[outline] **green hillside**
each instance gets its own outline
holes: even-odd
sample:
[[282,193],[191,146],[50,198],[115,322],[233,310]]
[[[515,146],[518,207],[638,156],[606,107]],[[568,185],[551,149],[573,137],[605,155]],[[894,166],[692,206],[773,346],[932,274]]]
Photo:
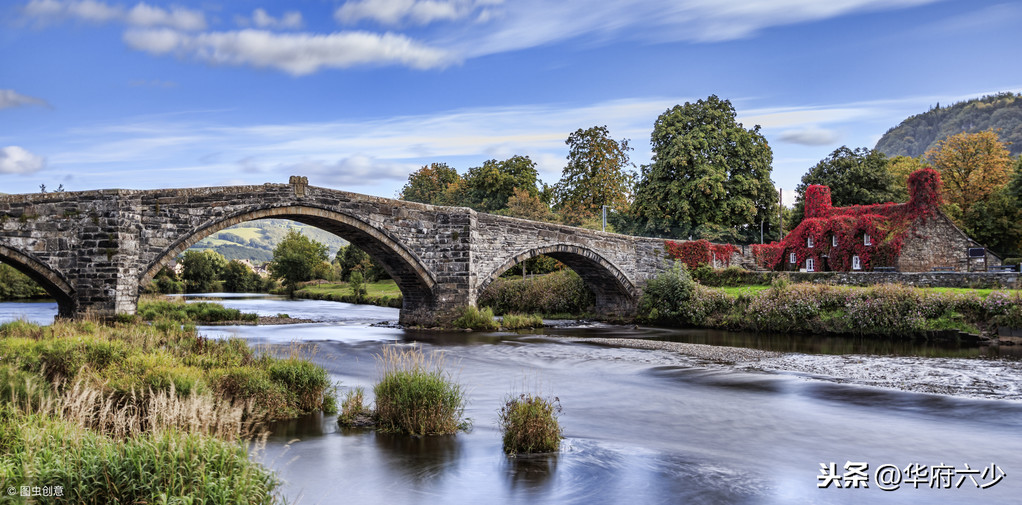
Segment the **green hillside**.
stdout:
[[927,112],[910,117],[884,134],[874,148],[890,156],[904,155],[915,157],[923,155],[938,142],[950,136],[963,132],[973,133],[993,129],[998,133],[1000,140],[1006,144],[1012,156],[1016,156],[1022,153],[1022,95],[1006,92],[958,103],[943,107],[938,104]]
[[327,245],[331,259],[340,247],[346,245],[346,241],[335,235],[315,227],[284,219],[264,219],[243,223],[227,228],[196,243],[192,248],[198,250],[214,250],[229,259],[247,259],[258,265],[272,260],[272,252],[276,245],[291,228],[297,229],[307,237]]

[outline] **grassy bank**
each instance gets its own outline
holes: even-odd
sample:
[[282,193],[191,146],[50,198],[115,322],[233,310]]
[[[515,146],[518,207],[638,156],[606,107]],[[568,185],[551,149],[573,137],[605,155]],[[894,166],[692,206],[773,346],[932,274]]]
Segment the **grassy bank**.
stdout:
[[[194,327],[166,317],[175,307],[160,309],[160,319],[151,324],[142,322],[101,324],[93,321],[57,321],[48,327],[20,321],[0,324],[0,482],[20,490],[24,486],[61,490],[64,502],[82,503],[279,503],[275,490],[279,483],[272,473],[249,459],[247,442],[267,420],[297,417],[305,412],[333,409],[333,389],[325,370],[299,357],[305,351],[295,346],[288,355],[280,358],[257,354],[241,339],[211,340],[198,335]],[[199,313],[211,313],[209,306]]]
[[[10,486],[19,491],[23,485],[45,492],[53,498],[24,498],[24,503],[52,501],[83,504],[142,503],[270,504],[283,502],[274,492],[280,483],[270,471],[249,459],[246,444],[174,430],[164,430],[123,438],[110,436],[52,416],[21,412],[9,405],[0,405],[0,440],[4,441],[0,455],[0,478],[5,494]],[[8,499],[20,503],[12,494]]]
[[294,293],[296,298],[334,301],[350,303],[356,303],[398,308],[402,307],[402,294],[393,279],[364,284],[367,292],[361,296],[356,295],[350,283],[335,283],[323,282],[306,284]]
[[45,381],[43,387],[60,394],[73,387],[84,385],[97,393],[97,405],[108,401],[118,405],[130,402],[144,403],[152,395],[171,393],[182,399],[201,398],[214,405],[246,405],[246,418],[277,419],[294,417],[305,412],[321,409],[330,386],[325,370],[299,358],[297,352],[285,359],[276,359],[265,354],[259,356],[241,339],[213,340],[199,336],[194,328],[171,322],[150,324],[141,323],[104,325],[88,321],[59,321],[44,327],[18,320],[0,325],[0,362],[20,372],[32,374]]
[[999,326],[1022,327],[1022,299],[1018,291],[992,291],[986,293],[968,290],[914,288],[898,285],[882,285],[867,287],[834,286],[815,284],[789,284],[783,277],[775,280],[770,287],[712,288],[696,284],[684,269],[676,269],[651,280],[640,304],[640,319],[650,323],[687,327],[697,327],[764,332],[795,332],[800,333],[865,335],[898,338],[924,337],[945,330],[992,334]]

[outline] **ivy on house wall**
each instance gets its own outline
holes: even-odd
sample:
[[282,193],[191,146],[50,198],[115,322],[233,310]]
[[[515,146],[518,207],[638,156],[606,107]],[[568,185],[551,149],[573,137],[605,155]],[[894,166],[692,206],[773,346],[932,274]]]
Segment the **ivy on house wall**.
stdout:
[[[807,259],[812,258],[819,270],[825,255],[829,269],[837,271],[852,271],[853,256],[858,256],[862,269],[884,266],[892,266],[896,263],[906,239],[915,228],[916,223],[933,215],[941,202],[941,182],[939,173],[929,167],[910,174],[908,181],[910,201],[904,204],[889,203],[832,208],[829,187],[817,185],[809,186],[806,191],[806,219],[780,242],[752,245],[753,259],[762,267],[770,269],[783,269],[792,252],[795,256],[794,269],[804,267]],[[864,239],[866,234],[871,238],[869,245]],[[809,247],[810,237],[814,247]]]

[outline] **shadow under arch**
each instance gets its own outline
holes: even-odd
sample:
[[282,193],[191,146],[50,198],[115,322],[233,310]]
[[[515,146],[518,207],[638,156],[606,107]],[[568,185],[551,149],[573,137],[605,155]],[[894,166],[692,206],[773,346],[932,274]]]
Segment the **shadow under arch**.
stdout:
[[479,285],[477,292],[481,292],[504,272],[519,263],[540,255],[546,255],[559,261],[578,273],[595,295],[597,311],[605,315],[627,315],[634,312],[636,301],[639,295],[639,290],[631,280],[619,269],[601,255],[585,247],[563,243],[524,250],[515,255],[488,274]]
[[0,262],[10,265],[37,283],[58,302],[58,317],[73,317],[75,310],[74,295],[76,290],[64,277],[41,261],[30,255],[0,244]]
[[432,304],[434,288],[436,281],[433,275],[422,263],[418,257],[386,232],[356,217],[323,208],[308,206],[283,206],[266,208],[232,215],[194,230],[176,241],[148,264],[140,280],[142,285],[148,282],[173,259],[200,240],[233,225],[260,219],[288,219],[316,227],[341,237],[360,248],[381,263],[394,280],[402,293],[403,301],[402,311],[409,308]]

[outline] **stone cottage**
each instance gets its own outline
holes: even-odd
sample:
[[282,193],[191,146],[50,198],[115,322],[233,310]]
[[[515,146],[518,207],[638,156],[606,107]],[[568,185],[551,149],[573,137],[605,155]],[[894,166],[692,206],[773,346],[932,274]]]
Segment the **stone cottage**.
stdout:
[[889,269],[905,272],[940,270],[964,271],[981,269],[1000,264],[1000,259],[988,251],[970,259],[970,249],[983,247],[963,233],[939,208],[941,183],[939,172],[927,168],[915,172],[908,178],[909,202],[900,204],[890,203],[844,207],[832,207],[830,187],[819,185],[808,186],[805,197],[805,219],[780,242],[751,246],[757,265],[772,270],[837,271],[861,271]]

